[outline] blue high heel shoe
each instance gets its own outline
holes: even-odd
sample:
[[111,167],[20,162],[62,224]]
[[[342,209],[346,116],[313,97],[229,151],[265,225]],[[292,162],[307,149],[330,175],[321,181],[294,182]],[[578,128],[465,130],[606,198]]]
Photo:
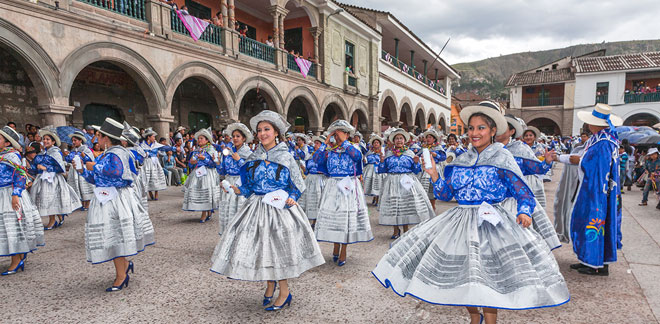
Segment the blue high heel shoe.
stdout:
[[290,306],[292,298],[292,296],[290,292],[289,294],[285,301],[282,305],[279,306],[273,305],[265,309],[267,311],[277,311],[282,309],[286,306]]
[[392,239],[395,240],[393,239],[398,239],[400,236],[400,234],[396,234],[398,235],[393,235],[389,238]]
[[58,227],[59,226],[57,221],[55,221],[55,223],[50,227],[44,227],[44,231],[51,230]]
[[337,263],[339,256],[340,255],[335,255],[333,254],[332,258],[334,263]]
[[25,255],[22,260],[19,263],[13,270],[9,270],[0,274],[2,276],[12,275],[17,273],[19,269],[22,271],[24,271],[25,259]]
[[106,292],[113,292],[122,290],[125,286],[127,289],[130,277],[127,275],[124,281],[118,286],[112,286],[106,289]]
[[277,282],[275,282],[275,286],[273,290],[273,294],[269,297],[268,297],[264,295],[263,304],[264,307],[270,304],[274,295],[274,293],[277,287]]
[[480,320],[479,324],[482,324],[484,320],[484,318],[483,314],[480,314]]
[[127,268],[126,273],[128,276],[128,272],[134,273],[134,265],[132,261],[129,261],[128,267]]
[[341,267],[345,265],[346,263],[346,261],[344,260],[342,261],[338,261],[337,264],[340,268]]

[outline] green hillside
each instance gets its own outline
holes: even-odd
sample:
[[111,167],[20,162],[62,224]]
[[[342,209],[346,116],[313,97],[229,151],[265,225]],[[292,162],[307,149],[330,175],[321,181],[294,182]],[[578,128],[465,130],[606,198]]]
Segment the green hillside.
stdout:
[[660,51],[660,40],[642,40],[640,41],[628,41],[593,44],[576,45],[559,49],[531,52],[510,54],[467,63],[460,63],[452,66],[461,74],[461,80],[452,86],[455,93],[473,91],[487,97],[506,99],[507,93],[504,87],[508,79],[513,73],[531,69],[567,56],[577,56],[602,49],[606,49],[606,55],[612,55],[642,52]]

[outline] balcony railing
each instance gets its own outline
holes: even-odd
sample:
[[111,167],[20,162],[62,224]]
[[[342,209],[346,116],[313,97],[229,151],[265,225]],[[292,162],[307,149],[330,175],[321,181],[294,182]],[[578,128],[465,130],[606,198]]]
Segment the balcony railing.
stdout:
[[606,94],[602,95],[596,95],[596,99],[595,102],[598,103],[602,103],[607,104],[608,102],[608,95]]
[[145,5],[143,0],[77,0],[79,1],[97,7],[136,19],[143,21],[146,21],[145,14]]
[[624,94],[624,102],[627,103],[632,103],[655,102],[660,102],[660,92],[655,92],[657,93],[628,93]]
[[349,75],[348,76],[348,85],[354,87],[356,87],[357,80],[356,77]]
[[[213,24],[209,24],[204,32],[199,39],[206,42],[220,46],[224,45],[223,44],[222,39],[222,28],[214,25]],[[175,10],[171,10],[171,27],[174,32],[189,36],[191,35],[179,18]]]
[[522,99],[522,107],[550,106],[563,105],[564,103],[564,97],[540,97],[536,98],[526,98]]
[[274,48],[263,43],[259,42],[247,37],[241,37],[239,44],[239,52],[252,57],[271,63],[275,64],[275,50]]
[[[292,71],[300,72],[300,69],[298,65],[295,60],[295,56],[291,54],[287,54],[287,66],[289,70],[294,70]],[[313,62],[312,61],[312,65],[311,65],[307,75],[311,77],[316,78],[317,72],[316,74],[317,64]]]
[[381,51],[381,58],[390,64],[396,67],[402,71],[400,72],[407,74],[416,79],[420,82],[423,83],[432,89],[444,95],[446,94],[444,87],[439,83],[429,79],[421,73],[415,70],[403,62],[397,59],[395,56],[391,55],[385,51]]

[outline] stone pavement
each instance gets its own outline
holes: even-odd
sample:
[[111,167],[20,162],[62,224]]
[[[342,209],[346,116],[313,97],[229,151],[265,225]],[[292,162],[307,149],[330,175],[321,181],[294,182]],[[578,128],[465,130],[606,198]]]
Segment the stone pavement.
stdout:
[[[217,218],[204,224],[198,223],[199,213],[181,212],[182,191],[172,186],[160,195],[160,201],[150,203],[151,216],[156,230],[157,243],[133,259],[136,271],[127,290],[109,294],[104,291],[112,282],[115,273],[112,264],[91,265],[85,261],[84,238],[84,212],[75,212],[61,228],[46,232],[47,245],[28,257],[25,272],[0,279],[2,322],[49,323],[220,323],[238,322],[311,323],[469,323],[464,308],[435,306],[408,297],[402,298],[381,286],[370,273],[390,244],[391,228],[377,225],[377,210],[371,206],[370,212],[375,241],[349,246],[347,264],[339,269],[331,260],[332,244],[320,244],[327,263],[290,281],[293,297],[292,307],[276,313],[264,313],[261,303],[265,284],[231,280],[209,271],[211,254],[219,239]],[[568,284],[572,297],[570,302],[559,307],[521,311],[500,311],[500,323],[657,323],[660,313],[660,213],[652,206],[638,207],[641,192],[635,188],[624,195],[624,248],[618,263],[610,266],[610,277],[587,277],[570,270],[569,265],[575,262],[571,247],[565,246],[553,251]],[[545,184],[549,203],[554,201],[554,191],[562,169],[560,165],[555,170],[552,182]],[[441,212],[455,204],[438,202],[437,211]],[[1,258],[0,265],[2,271],[8,267],[9,258]],[[650,204],[658,202],[652,197]]]

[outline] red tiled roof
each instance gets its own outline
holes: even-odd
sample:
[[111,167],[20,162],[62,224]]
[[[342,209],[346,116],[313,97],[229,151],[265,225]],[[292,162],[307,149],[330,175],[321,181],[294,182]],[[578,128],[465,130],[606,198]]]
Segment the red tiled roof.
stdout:
[[647,53],[639,53],[618,55],[595,57],[584,57],[576,58],[573,62],[577,73],[597,72],[640,69],[655,68],[660,68],[660,52],[649,52]]
[[506,85],[508,87],[515,86],[539,84],[545,84],[563,82],[573,80],[575,80],[575,76],[570,68],[565,68],[561,69],[536,72],[518,73],[512,75],[509,79]]

